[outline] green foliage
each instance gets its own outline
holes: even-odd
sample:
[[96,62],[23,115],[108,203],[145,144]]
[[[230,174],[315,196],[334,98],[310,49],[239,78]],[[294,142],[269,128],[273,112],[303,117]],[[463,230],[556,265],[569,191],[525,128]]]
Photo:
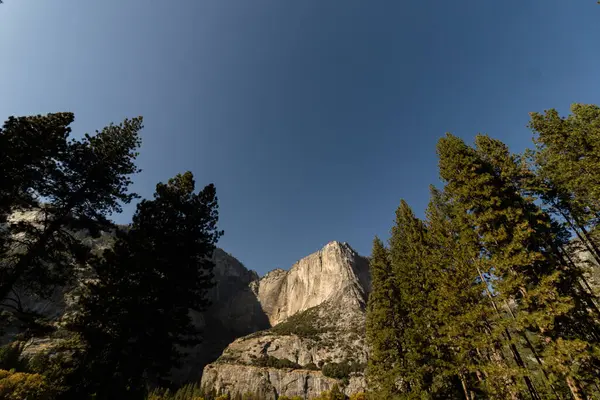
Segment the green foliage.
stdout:
[[344,361],[339,363],[328,363],[323,366],[322,371],[323,375],[333,378],[341,380],[347,381],[351,374],[356,372],[361,373],[365,371],[366,365],[361,363]]
[[314,307],[293,315],[285,320],[285,321],[274,326],[271,330],[273,332],[280,335],[295,335],[306,338],[310,338],[318,340],[318,335],[327,331],[325,328],[319,327],[318,314],[318,310]]
[[358,393],[352,394],[349,398],[349,400],[367,400],[367,396],[366,393],[360,392]]
[[77,335],[62,340],[48,349],[40,352],[33,356],[28,362],[27,368],[28,372],[35,373],[43,375],[54,393],[61,394],[68,392],[72,386],[77,384],[78,382],[73,381],[74,373],[79,367],[79,363],[85,351],[85,345]]
[[566,250],[570,230],[591,254],[600,260],[600,254],[590,232],[595,230],[600,212],[597,193],[600,179],[600,108],[595,106],[573,105],[573,116],[561,119],[553,109],[544,115],[533,114],[531,127],[536,131],[536,150],[523,156],[511,154],[503,142],[478,134],[473,147],[449,133],[438,144],[440,174],[445,185],[441,192],[433,188],[425,222],[418,220],[403,200],[398,209],[388,249],[376,238],[371,259],[372,290],[367,309],[367,342],[371,350],[367,375],[369,385],[374,398],[579,398],[598,394],[600,366],[600,311],[580,269]]
[[0,348],[0,369],[5,370],[9,370],[26,371],[28,366],[27,361],[22,359],[21,355],[24,347],[24,343],[20,342],[16,342],[14,343],[10,343],[1,347]]
[[388,251],[379,238],[375,238],[370,261],[370,267],[372,283],[372,290],[368,299],[366,323],[366,337],[370,350],[370,355],[367,370],[367,379],[371,387],[388,394],[394,392],[394,374],[393,367],[401,357],[402,349],[398,342],[399,329],[403,320],[399,310],[399,303],[400,293],[394,277]]
[[253,365],[261,367],[268,367],[282,369],[286,368],[293,369],[301,369],[302,367],[298,364],[287,359],[281,359],[271,356],[264,356],[253,360]]
[[322,393],[317,397],[312,399],[313,400],[345,400],[346,396],[341,392],[337,384],[335,384],[330,391],[326,391]]
[[307,364],[301,367],[304,369],[309,370],[320,370],[320,368],[314,363],[312,362]]

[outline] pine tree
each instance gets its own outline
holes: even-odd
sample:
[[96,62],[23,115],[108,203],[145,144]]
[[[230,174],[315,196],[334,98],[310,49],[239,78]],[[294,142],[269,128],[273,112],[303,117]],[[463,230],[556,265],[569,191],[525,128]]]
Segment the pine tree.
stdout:
[[[557,359],[555,346],[570,346],[564,341],[567,337],[571,345],[583,345],[589,354],[574,364],[572,360],[578,356],[571,356],[562,360],[562,364],[572,365],[576,364],[587,365],[585,368],[576,367],[579,371],[575,374],[570,373],[566,375],[572,391],[577,389],[571,382],[578,382],[589,390],[597,391],[594,375],[598,374],[598,366],[593,366],[597,360],[599,337],[598,314],[593,301],[593,297],[581,283],[583,274],[579,267],[573,263],[569,263],[560,248],[564,248],[568,237],[559,224],[552,222],[549,215],[542,211],[535,202],[535,197],[520,197],[519,201],[533,233],[529,237],[529,245],[539,251],[544,258],[537,268],[544,266],[547,271],[555,269],[557,275],[552,285],[544,290],[553,289],[572,306],[568,313],[556,313],[551,332],[545,332],[546,337],[554,337],[546,351],[554,356],[552,365],[561,365]],[[519,166],[519,158],[510,154],[504,143],[485,136],[478,136],[476,142],[478,151],[485,160],[500,171],[504,181],[515,193],[524,192],[519,186],[523,180],[522,174],[515,171],[525,171],[525,168]],[[532,350],[536,359],[541,359],[541,355]],[[553,368],[543,368],[545,376]],[[528,342],[528,348],[534,347]],[[561,372],[553,371],[560,376]],[[509,309],[514,319],[514,313]]]
[[433,366],[430,340],[433,335],[430,322],[430,311],[429,296],[433,289],[431,285],[431,274],[427,260],[424,225],[414,214],[406,202],[402,200],[396,212],[396,221],[390,240],[390,253],[394,278],[401,296],[400,303],[401,311],[405,321],[398,333],[404,350],[399,374],[405,382],[407,391],[413,396],[418,397],[430,390]]
[[477,275],[472,266],[472,260],[477,256],[476,248],[473,244],[472,230],[460,223],[465,221],[455,213],[455,207],[444,194],[432,186],[430,202],[426,211],[426,237],[428,249],[428,263],[430,270],[430,283],[433,288],[429,302],[431,309],[429,322],[433,328],[433,347],[436,351],[435,369],[432,390],[438,398],[463,398],[470,399],[483,393],[482,366],[485,362],[481,354],[489,344],[486,342],[484,321],[488,320],[489,309],[482,300],[483,283],[477,280]]
[[[513,334],[524,335],[525,330],[536,335],[536,342],[542,344],[542,357],[551,357],[566,343],[576,343],[560,327],[562,321],[569,318],[575,304],[569,290],[562,288],[567,279],[564,269],[552,250],[552,245],[545,239],[552,239],[550,234],[552,225],[547,215],[535,205],[533,199],[523,198],[512,178],[515,170],[505,147],[485,136],[479,135],[476,140],[477,150],[468,147],[458,138],[448,135],[437,146],[440,157],[440,173],[447,183],[446,190],[458,203],[462,204],[476,234],[480,247],[480,255],[477,262],[481,279],[489,281],[488,297],[497,311],[491,334],[503,342],[507,348],[531,396],[539,396],[540,388],[532,379],[531,368],[525,364]],[[584,375],[572,376],[574,365],[565,357],[552,372],[569,384],[573,397],[580,389],[576,381]],[[586,343],[594,349],[593,343]]]
[[114,248],[105,251],[102,259],[98,259],[93,265],[98,278],[88,284],[88,294],[81,299],[82,311],[71,324],[71,329],[79,332],[87,344],[87,353],[81,363],[84,367],[74,376],[73,397],[77,398],[95,393],[97,399],[128,398],[143,398],[147,383],[163,384],[171,369],[179,364],[182,347],[199,343],[200,334],[191,323],[189,309],[204,310],[207,305],[206,294],[212,283],[212,269],[215,265],[209,260],[215,245],[222,232],[217,230],[218,208],[214,185],[208,185],[198,193],[194,193],[195,185],[192,174],[188,172],[172,179],[166,184],[157,184],[154,199],[142,201],[138,206],[131,225],[127,231],[120,232]]
[[110,213],[121,212],[121,204],[129,202],[137,196],[127,191],[131,181],[130,176],[138,171],[134,163],[140,142],[138,133],[142,126],[142,118],[126,120],[121,125],[110,125],[93,136],[87,134],[80,140],[67,140],[73,116],[70,112],[40,117],[10,118],[0,133],[3,172],[4,178],[0,192],[0,213],[5,217],[11,213],[33,209],[39,214],[36,222],[25,220],[10,224],[0,264],[0,299],[5,300],[15,287],[25,288],[37,295],[47,295],[51,293],[55,285],[62,284],[73,277],[72,266],[77,263],[83,263],[89,255],[89,249],[73,233],[80,230],[86,230],[93,236],[112,225],[108,219]]
[[67,147],[67,138],[70,132],[69,126],[73,121],[74,117],[72,113],[57,113],[44,116],[18,117],[9,117],[0,130],[0,215],[4,218],[2,222],[6,222],[6,217],[15,209],[29,209],[38,204],[32,192],[42,189],[44,176],[51,172],[55,167],[54,159],[63,158]]
[[532,113],[529,126],[534,134],[535,151],[530,153],[536,172],[538,191],[549,209],[567,222],[572,230],[600,264],[600,251],[588,231],[598,224],[600,213],[600,109],[597,105],[574,104],[570,107],[572,114],[562,119],[555,109],[546,110],[544,114]]
[[[467,217],[465,223],[473,229],[478,247],[478,255],[471,262],[484,286],[491,305],[496,313],[491,316],[487,332],[493,344],[491,362],[487,371],[488,377],[496,375],[495,379],[490,380],[496,387],[500,387],[502,381],[510,382],[514,388],[513,396],[519,396],[515,393],[523,390],[521,383],[515,378],[524,373],[524,382],[533,399],[538,395],[524,367],[521,356],[515,351],[512,335],[507,328],[493,293],[499,293],[510,298],[518,293],[519,281],[514,282],[515,275],[506,273],[499,264],[507,262],[505,254],[497,255],[494,250],[503,251],[505,247],[493,245],[500,240],[512,240],[511,232],[505,232],[513,226],[502,221],[506,194],[498,184],[498,180],[490,166],[481,159],[475,151],[458,138],[448,134],[445,138],[441,139],[438,145],[438,153],[440,157],[440,175],[446,182],[446,193],[453,198],[454,203],[463,208],[461,214]],[[506,355],[506,347],[510,348],[511,358]],[[530,260],[521,260],[524,264]],[[488,287],[493,284],[493,289]],[[513,362],[508,362],[512,358]]]
[[373,242],[370,265],[372,288],[368,301],[366,323],[366,338],[370,351],[370,355],[367,370],[367,377],[371,390],[378,396],[388,398],[398,393],[398,383],[399,379],[394,368],[402,356],[402,349],[397,338],[399,317],[397,313],[397,303],[401,295],[396,287],[387,249],[380,239],[376,237]]

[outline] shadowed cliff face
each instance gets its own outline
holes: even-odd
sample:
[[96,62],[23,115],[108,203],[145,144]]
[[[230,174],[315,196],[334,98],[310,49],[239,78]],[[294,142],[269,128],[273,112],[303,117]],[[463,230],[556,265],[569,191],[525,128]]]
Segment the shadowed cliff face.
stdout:
[[215,286],[211,289],[208,296],[212,303],[206,312],[202,313],[192,310],[191,315],[195,325],[203,329],[203,343],[185,351],[187,354],[182,363],[182,367],[173,372],[174,380],[181,383],[198,380],[205,365],[217,359],[229,343],[238,338],[270,327],[269,321],[256,297],[250,288],[250,283],[259,280],[256,272],[248,270],[234,257],[220,249],[215,249],[213,256],[215,264],[214,276]]
[[[256,272],[247,270],[237,259],[217,247],[212,258],[215,263],[214,276],[215,286],[209,291],[208,296],[212,304],[205,312],[190,310],[190,315],[195,325],[203,329],[203,343],[192,348],[182,349],[186,354],[181,367],[173,372],[173,379],[179,383],[198,380],[205,365],[217,359],[227,345],[237,338],[270,327],[269,321],[256,297],[248,285],[258,279]],[[71,286],[57,287],[51,298],[43,299],[17,289],[11,296],[12,302],[19,301],[26,311],[38,313],[58,328],[66,314],[76,309],[77,291],[83,280],[94,276],[91,270],[81,270]],[[94,239],[82,233],[77,234],[99,254],[104,249],[111,246],[114,241],[114,232],[103,232],[99,238]],[[0,338],[0,345],[10,342],[24,329],[23,324],[11,317],[3,327],[5,332]],[[41,351],[52,346],[53,340],[46,337],[39,337],[31,341],[29,353],[34,354],[37,349]],[[36,213],[28,213],[17,217],[32,219],[37,217]]]

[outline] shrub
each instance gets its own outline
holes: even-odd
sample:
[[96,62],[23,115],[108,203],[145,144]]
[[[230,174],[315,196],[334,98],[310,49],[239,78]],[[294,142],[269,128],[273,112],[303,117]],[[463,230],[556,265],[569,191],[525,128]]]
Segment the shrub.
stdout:
[[304,369],[311,370],[319,370],[319,368],[315,363],[311,362],[303,366]]
[[344,380],[346,381],[349,377],[351,373],[356,372],[363,372],[365,368],[365,364],[354,362],[344,361],[340,363],[329,363],[324,365],[322,369],[323,375],[336,379]]
[[367,400],[367,396],[365,393],[361,392],[351,395],[349,400]]
[[0,370],[0,399],[9,400],[50,400],[56,395],[47,383],[45,377],[39,374],[32,374],[20,372]]
[[301,367],[300,365],[287,359],[281,359],[271,356],[264,356],[253,360],[253,365],[261,367],[268,367],[281,369],[285,368],[296,369],[300,369]]
[[317,397],[311,400],[345,400],[346,396],[341,392],[337,384],[335,384],[330,391],[327,391],[322,393]]
[[24,343],[18,342],[14,343],[10,343],[4,346],[0,347],[0,369],[7,370],[15,369],[20,372],[23,372],[27,370],[27,361],[23,360],[21,357],[22,352],[24,347]]
[[85,350],[85,346],[77,336],[74,336],[57,344],[49,349],[40,352],[35,355],[29,360],[27,372],[35,373],[44,375],[51,386],[53,391],[60,393],[66,392],[69,388],[69,380],[79,367],[79,363],[80,357]]

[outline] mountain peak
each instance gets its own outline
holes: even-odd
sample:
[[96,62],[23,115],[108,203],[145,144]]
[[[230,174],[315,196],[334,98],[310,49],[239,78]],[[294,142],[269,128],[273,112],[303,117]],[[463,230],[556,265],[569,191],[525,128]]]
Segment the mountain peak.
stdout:
[[364,302],[364,295],[369,289],[370,284],[368,266],[368,262],[365,258],[360,256],[345,242],[331,241],[320,250],[298,261],[287,271],[279,269],[267,273],[254,288],[260,302],[272,325],[275,325],[290,316],[321,304],[343,293],[350,293],[357,298],[357,303]]

